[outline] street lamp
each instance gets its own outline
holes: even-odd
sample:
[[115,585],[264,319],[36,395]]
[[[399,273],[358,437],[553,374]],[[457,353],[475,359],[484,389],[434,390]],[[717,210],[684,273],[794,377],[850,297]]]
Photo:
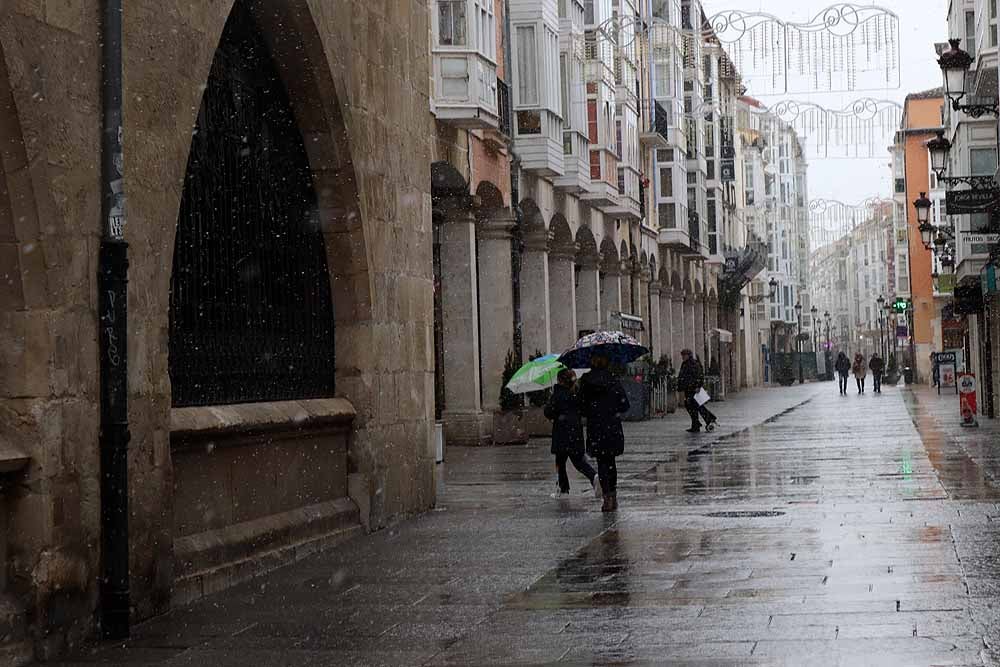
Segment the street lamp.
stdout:
[[961,101],[967,94],[967,75],[974,60],[969,53],[960,48],[960,39],[949,39],[950,49],[939,56],[938,63],[942,71],[946,96],[951,100],[953,109],[965,113],[974,118],[978,118],[988,113],[998,115],[998,103],[962,105]]
[[886,344],[885,339],[883,315],[883,310],[885,302],[884,296],[880,295],[876,300],[878,304],[877,313],[877,317],[880,335],[880,341],[879,345],[880,349],[880,353],[884,358],[886,354],[885,349]]
[[943,131],[937,131],[935,138],[925,143],[929,153],[931,168],[940,179],[946,170],[948,156],[952,145],[950,141],[944,136]]
[[768,281],[769,291],[769,296],[772,300],[774,298],[777,290],[778,284],[777,280],[773,277]]
[[804,384],[804,380],[802,363],[801,342],[801,331],[802,321],[801,316],[802,306],[800,302],[796,302],[794,308],[796,312],[798,327],[797,326],[796,348],[798,359],[799,384]]
[[811,318],[811,326],[813,337],[813,351],[814,353],[818,350],[817,327],[816,321],[818,310],[815,305],[810,308]]

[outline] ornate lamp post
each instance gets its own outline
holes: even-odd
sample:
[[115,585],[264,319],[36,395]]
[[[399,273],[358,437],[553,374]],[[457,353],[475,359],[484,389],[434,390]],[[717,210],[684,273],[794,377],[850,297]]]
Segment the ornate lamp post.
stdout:
[[818,336],[816,320],[818,311],[815,305],[810,308],[811,320],[812,344],[814,353],[818,351]]
[[967,94],[967,75],[974,60],[969,53],[960,48],[960,39],[949,39],[950,49],[939,56],[938,63],[942,71],[946,96],[951,100],[953,109],[964,113],[974,118],[978,118],[986,114],[998,115],[998,103],[978,104],[961,104],[961,100]]
[[797,318],[797,325],[796,348],[798,359],[799,384],[804,384],[801,347],[801,331],[802,321],[801,317],[802,307],[801,303],[797,302],[794,307]]

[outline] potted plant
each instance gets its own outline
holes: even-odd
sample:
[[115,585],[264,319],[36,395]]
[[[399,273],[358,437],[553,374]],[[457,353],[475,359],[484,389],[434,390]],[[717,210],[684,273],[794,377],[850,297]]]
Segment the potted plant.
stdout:
[[[544,416],[544,407],[547,403],[552,393],[551,388],[541,391],[536,391],[527,394],[528,404],[525,416],[526,427],[530,437],[551,437],[553,423]],[[528,359],[532,361],[546,355],[537,349]]]
[[522,397],[509,391],[506,386],[519,368],[512,351],[508,351],[502,375],[500,398],[500,410],[494,415],[493,424],[493,441],[495,445],[522,444],[528,442],[528,437],[524,422],[523,402]]

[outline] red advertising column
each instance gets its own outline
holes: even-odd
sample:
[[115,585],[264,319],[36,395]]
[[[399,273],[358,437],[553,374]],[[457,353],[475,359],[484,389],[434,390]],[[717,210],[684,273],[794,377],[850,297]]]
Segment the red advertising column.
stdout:
[[976,379],[974,373],[962,372],[958,378],[958,385],[960,400],[960,411],[962,418],[961,426],[965,427],[977,427],[978,423],[976,419],[977,409],[976,386]]

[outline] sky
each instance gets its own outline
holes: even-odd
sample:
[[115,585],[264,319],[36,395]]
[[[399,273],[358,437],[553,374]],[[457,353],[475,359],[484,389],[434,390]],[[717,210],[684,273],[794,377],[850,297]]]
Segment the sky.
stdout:
[[[876,2],[856,0],[852,3],[859,6],[877,6],[898,14],[901,69],[900,73],[901,87],[893,90],[859,91],[853,93],[793,94],[782,96],[754,95],[769,106],[786,99],[811,101],[828,108],[844,109],[855,99],[863,97],[892,100],[902,103],[907,94],[940,86],[942,82],[940,70],[937,65],[933,44],[947,40],[947,0],[880,0]],[[852,160],[838,159],[814,159],[810,161],[808,176],[809,197],[833,199],[855,204],[873,196],[891,197],[889,155],[886,150],[881,158]],[[842,4],[838,0],[703,0],[704,12],[710,16],[726,10],[757,11],[765,12],[786,21],[807,22],[833,4]],[[886,136],[886,146],[890,145],[892,137]]]

